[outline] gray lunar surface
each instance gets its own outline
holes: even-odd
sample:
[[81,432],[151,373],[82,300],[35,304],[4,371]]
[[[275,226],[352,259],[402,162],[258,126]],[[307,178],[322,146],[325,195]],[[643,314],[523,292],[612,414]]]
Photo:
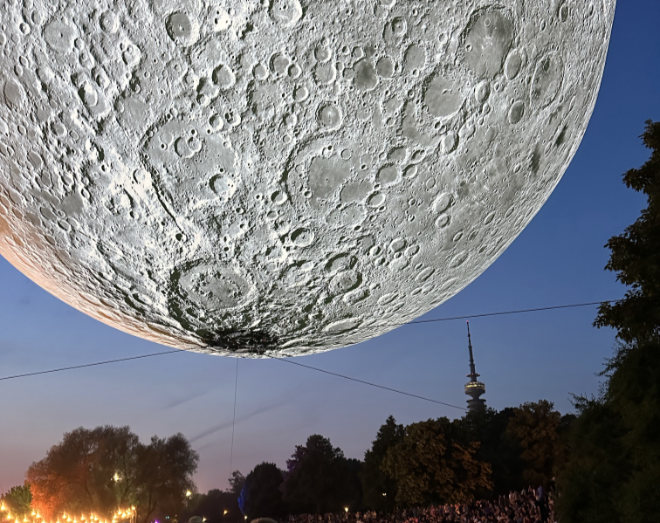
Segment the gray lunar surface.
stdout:
[[361,342],[407,322],[450,298],[485,270],[527,225],[556,185],[578,147],[593,109],[603,70],[615,6],[615,0],[173,0],[79,1],[0,0],[0,253],[28,277],[70,305],[109,325],[155,342],[196,351],[251,357],[313,353]]

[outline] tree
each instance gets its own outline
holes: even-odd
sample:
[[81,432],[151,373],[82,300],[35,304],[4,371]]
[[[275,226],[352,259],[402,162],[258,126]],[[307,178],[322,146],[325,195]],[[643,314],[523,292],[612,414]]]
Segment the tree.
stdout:
[[554,476],[556,459],[560,453],[559,428],[561,420],[561,414],[553,409],[553,404],[545,399],[540,401],[524,403],[520,407],[513,409],[513,414],[508,421],[506,432],[518,445],[523,464],[522,477],[524,484],[534,486],[543,485],[548,489]]
[[238,498],[242,490],[245,483],[245,477],[240,471],[236,470],[232,472],[232,474],[228,481],[230,485],[230,491]]
[[384,463],[384,471],[395,480],[397,488],[395,498],[397,503],[404,506],[455,503],[466,503],[472,501],[477,493],[490,490],[492,486],[490,478],[491,469],[490,465],[477,459],[478,442],[460,442],[455,429],[446,417],[412,424],[406,427],[403,440],[388,450]]
[[641,213],[640,217],[620,235],[610,238],[606,245],[612,253],[605,269],[616,272],[618,280],[629,287],[624,298],[613,304],[603,302],[594,325],[612,327],[616,329],[618,338],[627,343],[635,341],[652,341],[657,343],[660,332],[660,247],[660,166],[660,122],[647,121],[645,131],[642,136],[644,144],[652,151],[650,159],[639,169],[632,169],[624,174],[624,183],[630,188],[642,192],[647,196],[648,206]]
[[186,492],[194,490],[192,475],[197,468],[198,456],[183,435],[179,433],[166,439],[152,437],[150,445],[140,447],[137,456],[137,483],[138,517],[145,523],[155,518],[159,520],[176,513],[184,508]]
[[283,473],[279,470],[275,464],[265,462],[256,466],[246,477],[243,492],[245,514],[251,519],[260,516],[281,516],[286,512],[282,497],[281,487],[283,482]]
[[660,122],[649,122],[642,137],[645,144],[652,151],[650,159],[640,168],[629,170],[624,176],[624,181],[628,187],[647,195],[647,207],[641,211],[641,216],[620,235],[610,239],[607,245],[612,252],[606,268],[617,273],[617,279],[629,287],[624,298],[613,304],[602,304],[595,325],[614,327],[617,331],[617,336],[622,342],[604,372],[609,378],[604,399],[620,417],[623,427],[622,444],[630,456],[626,473],[620,485],[621,512],[624,518],[639,521],[660,521],[660,500],[652,487],[660,481],[660,359],[660,246]]
[[383,466],[388,450],[402,441],[405,433],[403,425],[397,424],[393,416],[389,416],[386,421],[380,428],[370,450],[365,453],[364,462],[361,477],[361,481],[364,500],[364,504],[367,508],[381,512],[393,511],[396,492],[396,484],[393,478],[385,474]]
[[179,434],[165,440],[154,437],[149,445],[141,444],[137,436],[126,427],[103,426],[91,430],[79,428],[64,435],[62,442],[51,447],[45,458],[32,464],[28,470],[27,477],[32,489],[34,507],[47,519],[54,519],[63,512],[77,514],[93,512],[109,518],[116,509],[137,505],[139,516],[145,521],[158,510],[176,512],[182,505],[186,490],[194,487],[190,478],[196,467],[198,457],[183,436]]
[[109,515],[120,506],[131,505],[135,499],[132,495],[135,479],[135,456],[139,443],[137,436],[126,427],[120,428],[105,426],[89,430],[80,428],[65,434],[61,443],[53,446],[44,459],[31,465],[26,475],[32,489],[33,503],[42,515],[52,519],[64,511],[75,514],[93,512],[105,515]]
[[622,521],[617,503],[620,498],[614,486],[622,471],[627,468],[628,457],[621,445],[621,439],[623,428],[617,413],[602,401],[577,398],[576,405],[579,414],[568,434],[567,440],[569,451],[566,465],[561,469],[558,479],[558,516],[561,521],[588,523],[614,523]]
[[304,446],[297,445],[291,459],[287,460],[288,473],[283,486],[285,502],[293,513],[316,513],[339,512],[346,503],[345,474],[346,470],[343,452],[338,448],[332,446],[330,440],[320,435],[311,435]]
[[[660,501],[655,488],[660,481],[660,333],[660,206],[660,122],[649,122],[642,136],[645,145],[652,150],[651,157],[641,168],[629,170],[623,177],[627,186],[646,195],[648,204],[637,220],[620,235],[612,237],[606,245],[611,253],[606,269],[616,272],[618,280],[629,287],[624,298],[612,304],[601,304],[595,326],[615,328],[620,342],[602,374],[607,378],[602,396],[594,400],[578,399],[580,413],[569,440],[571,446],[567,465],[559,478],[559,512],[563,521],[625,521],[644,522],[660,521]],[[594,483],[580,482],[580,475],[587,473],[594,478]],[[603,507],[607,507],[608,514],[603,516]]]
[[26,483],[25,485],[12,487],[7,493],[0,497],[0,500],[5,504],[7,509],[16,517],[22,518],[32,511],[31,505],[32,497],[30,486]]
[[[479,446],[476,456],[479,460],[490,464],[492,469],[491,479],[493,486],[492,493],[497,495],[506,494],[514,490],[519,490],[529,485],[522,479],[523,464],[520,455],[520,447],[516,439],[511,433],[506,431],[509,421],[515,413],[515,408],[508,407],[498,412],[490,407],[477,412],[468,412],[464,417],[453,422],[460,434],[461,442],[479,442]],[[481,497],[487,496],[488,492],[481,492]]]

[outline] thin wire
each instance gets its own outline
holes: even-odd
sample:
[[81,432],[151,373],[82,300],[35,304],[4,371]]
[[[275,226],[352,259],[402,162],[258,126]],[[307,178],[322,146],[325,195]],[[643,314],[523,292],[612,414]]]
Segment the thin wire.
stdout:
[[[518,314],[523,313],[534,312],[599,305],[602,303],[612,303],[619,300],[606,300],[573,304],[558,305],[541,307],[491,312],[468,315],[436,318],[421,320],[414,320],[404,324],[396,324],[399,326],[466,319],[493,316]],[[184,350],[170,350],[165,351],[136,356],[69,366],[8,376],[0,377],[0,381],[4,381],[14,379],[85,368],[146,358],[170,354],[188,352]],[[287,359],[283,360],[293,364],[295,363]],[[321,368],[316,370],[324,372]]]
[[90,363],[57,368],[14,375],[0,377],[0,381],[8,380],[27,377],[59,372],[63,371],[79,369],[109,364],[135,360],[175,353],[185,353],[186,350],[176,350],[164,351],[142,355],[135,356],[102,361]]
[[588,302],[573,304],[556,305],[550,306],[512,310],[491,312],[477,314],[457,316],[445,317],[431,319],[415,320],[400,325],[400,326],[418,324],[448,321],[486,317],[493,316],[508,315],[544,311],[560,309],[584,307],[588,306],[599,305],[603,303],[612,303],[619,300],[601,300],[603,301]]
[[290,359],[273,356],[268,356],[269,358],[288,363],[312,370],[337,377],[385,390],[437,404],[465,411],[468,410],[462,407],[430,398],[391,387],[378,384],[357,378],[315,367],[290,360]]
[[236,358],[235,377],[234,403],[232,426],[231,444],[230,449],[230,471],[234,470],[233,469],[233,449],[234,445],[235,423],[236,419],[237,399],[238,370],[239,358]]

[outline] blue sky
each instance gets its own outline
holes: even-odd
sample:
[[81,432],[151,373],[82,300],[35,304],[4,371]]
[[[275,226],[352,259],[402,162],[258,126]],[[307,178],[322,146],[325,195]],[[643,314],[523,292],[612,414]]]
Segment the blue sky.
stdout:
[[[311,433],[325,434],[350,457],[362,458],[382,423],[390,413],[402,424],[441,416],[458,417],[463,411],[391,393],[273,360],[240,360],[238,366],[238,393],[233,458],[230,454],[236,359],[182,353],[0,382],[0,493],[22,482],[29,463],[42,458],[64,433],[80,426],[127,425],[145,441],[154,434],[164,437],[181,431],[201,455],[196,481],[200,491],[225,487],[232,468],[246,473],[264,460],[283,466],[297,444],[302,444]],[[646,119],[660,120],[660,34],[657,30],[660,6],[657,0],[619,0],[607,63],[597,104],[582,144],[559,185],[529,226],[485,273],[453,298],[421,319],[617,298],[625,291],[604,268],[609,254],[603,245],[636,219],[645,201],[622,184],[621,176],[627,169],[641,165],[649,156],[639,140]],[[563,413],[572,411],[571,394],[597,394],[601,379],[596,375],[615,346],[613,331],[592,327],[596,307],[472,319],[471,324],[477,369],[487,386],[486,403],[496,409],[547,398]],[[0,377],[32,371],[151,353],[167,349],[116,331],[84,315],[43,291],[0,258]],[[465,324],[464,320],[404,326],[366,343],[295,361],[464,406],[463,386],[468,369]]]

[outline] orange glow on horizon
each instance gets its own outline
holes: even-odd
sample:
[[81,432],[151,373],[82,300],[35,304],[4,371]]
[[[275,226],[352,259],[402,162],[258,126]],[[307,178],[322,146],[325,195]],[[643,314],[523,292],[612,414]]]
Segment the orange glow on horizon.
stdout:
[[92,512],[75,517],[65,512],[61,514],[52,521],[48,521],[41,515],[39,511],[33,510],[29,516],[25,516],[21,518],[11,512],[4,502],[0,504],[0,523],[96,523],[111,523],[126,520],[132,520],[136,514],[136,507],[132,506],[128,508],[120,508],[113,514],[111,519],[103,518]]

